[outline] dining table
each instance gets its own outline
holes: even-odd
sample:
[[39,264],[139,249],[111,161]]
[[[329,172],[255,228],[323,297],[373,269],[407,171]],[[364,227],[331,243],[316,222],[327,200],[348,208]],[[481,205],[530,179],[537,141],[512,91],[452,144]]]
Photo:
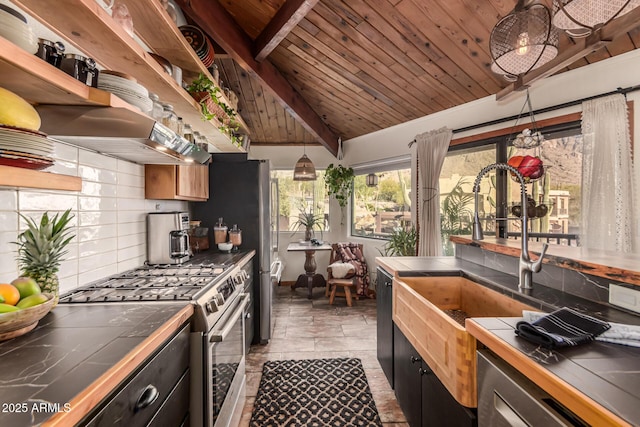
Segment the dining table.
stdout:
[[326,287],[326,281],[323,275],[316,272],[317,266],[315,258],[316,251],[329,251],[332,249],[332,245],[325,242],[312,243],[311,241],[297,241],[295,242],[291,242],[287,247],[287,251],[295,252],[304,251],[305,253],[304,274],[300,274],[296,281],[291,287],[292,291],[299,287],[306,287],[308,290],[308,298],[312,300],[312,289],[315,287]]

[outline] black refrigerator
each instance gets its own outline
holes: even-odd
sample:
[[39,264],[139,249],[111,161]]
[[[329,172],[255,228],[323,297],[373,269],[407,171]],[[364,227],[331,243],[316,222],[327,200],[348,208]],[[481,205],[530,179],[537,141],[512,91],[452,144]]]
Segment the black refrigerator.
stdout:
[[253,319],[255,324],[253,343],[267,343],[271,337],[272,323],[272,301],[273,289],[270,275],[272,253],[271,230],[271,196],[270,163],[265,160],[248,160],[246,153],[221,153],[212,155],[212,161],[209,166],[209,199],[205,202],[192,203],[192,218],[202,221],[201,226],[209,228],[210,250],[217,251],[213,237],[213,228],[220,217],[230,229],[235,225],[241,230],[242,243],[238,249],[242,251],[254,249],[256,253],[253,264],[253,288],[255,312]]

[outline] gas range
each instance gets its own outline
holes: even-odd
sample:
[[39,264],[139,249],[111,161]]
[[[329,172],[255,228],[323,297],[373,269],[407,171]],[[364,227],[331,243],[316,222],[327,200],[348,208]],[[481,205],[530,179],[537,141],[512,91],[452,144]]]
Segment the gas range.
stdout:
[[247,277],[246,271],[234,264],[200,263],[185,265],[148,265],[100,280],[61,295],[59,300],[59,304],[98,303],[165,303],[185,301],[191,302],[196,307],[193,322],[194,330],[209,331],[228,307],[232,306],[243,291],[243,284]]

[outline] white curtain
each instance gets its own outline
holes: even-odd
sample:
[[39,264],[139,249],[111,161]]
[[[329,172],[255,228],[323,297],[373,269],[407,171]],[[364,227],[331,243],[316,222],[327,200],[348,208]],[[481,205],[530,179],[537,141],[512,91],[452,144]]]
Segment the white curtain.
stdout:
[[583,165],[582,204],[581,210],[582,226],[580,240],[583,247],[629,253],[634,250],[633,187],[634,178],[626,98],[622,95],[613,95],[606,97],[584,102],[582,106],[582,132],[584,140]]
[[441,128],[441,129],[417,135],[415,139],[417,147],[416,151],[418,166],[418,217],[419,235],[418,256],[442,256],[442,249],[440,215],[439,178],[444,160],[453,134],[451,129]]

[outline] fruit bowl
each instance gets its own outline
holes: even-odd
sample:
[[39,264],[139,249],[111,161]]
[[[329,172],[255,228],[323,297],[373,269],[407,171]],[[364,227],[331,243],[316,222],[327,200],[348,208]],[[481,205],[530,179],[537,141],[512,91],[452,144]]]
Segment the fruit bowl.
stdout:
[[0,314],[0,341],[7,340],[25,334],[35,328],[40,320],[51,310],[55,303],[54,295],[46,294],[48,300],[41,304],[11,312],[3,313]]

